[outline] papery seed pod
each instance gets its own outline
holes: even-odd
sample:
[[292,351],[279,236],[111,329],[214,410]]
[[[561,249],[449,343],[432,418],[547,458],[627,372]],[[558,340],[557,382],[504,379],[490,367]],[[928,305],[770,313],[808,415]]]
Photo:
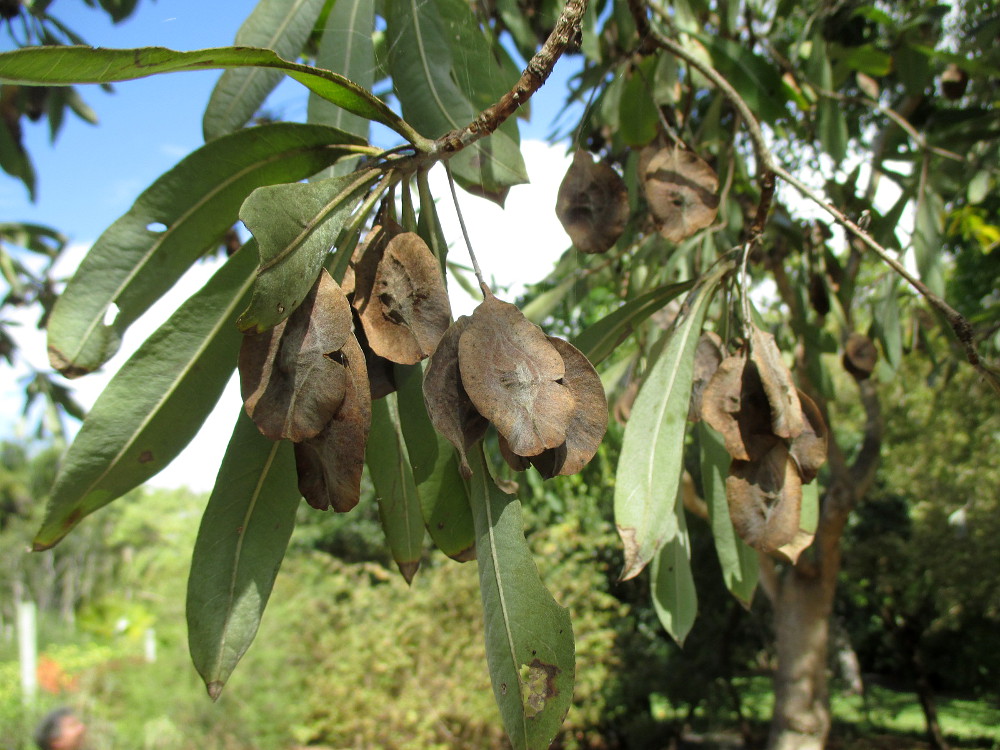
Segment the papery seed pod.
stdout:
[[867,336],[853,331],[846,340],[842,361],[844,368],[859,381],[870,377],[877,363],[878,353],[874,344]]
[[559,188],[556,207],[556,214],[577,249],[587,254],[604,253],[612,247],[624,231],[629,214],[629,207],[627,189],[623,180],[609,165],[603,162],[595,163],[586,151],[578,150]]
[[663,148],[647,147],[640,156],[640,177],[649,207],[663,237],[672,242],[679,242],[711,224],[717,216],[719,203],[717,175],[709,165],[694,153],[675,146]]

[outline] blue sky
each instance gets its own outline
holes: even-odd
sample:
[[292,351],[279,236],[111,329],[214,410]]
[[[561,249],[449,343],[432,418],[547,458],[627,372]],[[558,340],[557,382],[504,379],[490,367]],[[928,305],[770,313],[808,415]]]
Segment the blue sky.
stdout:
[[[62,270],[70,273],[72,265],[107,226],[127,210],[140,192],[185,155],[202,145],[201,116],[219,73],[211,71],[159,76],[118,84],[110,95],[96,86],[78,87],[81,94],[101,120],[95,127],[69,114],[55,144],[50,142],[47,123],[25,123],[25,142],[38,172],[37,202],[31,203],[22,183],[0,173],[0,221],[38,222],[61,229],[77,248]],[[556,189],[567,164],[564,146],[551,148],[537,142],[524,144],[533,186],[515,188],[508,200],[508,209],[533,226],[534,244],[504,237],[511,224],[509,215],[480,199],[461,200],[484,271],[505,283],[515,282],[512,272],[531,282],[541,277],[570,243],[553,216]],[[133,18],[114,26],[103,12],[88,8],[81,0],[56,0],[51,9],[54,15],[96,47],[164,46],[182,50],[229,45],[253,3],[234,0],[142,0]],[[202,490],[210,487],[239,403],[233,385],[190,452],[165,471],[156,483],[170,487],[183,481]],[[213,268],[198,268],[173,294],[129,330],[121,353],[101,373],[71,382],[85,406],[90,406],[113,372],[171,310],[206,280]],[[548,86],[532,101],[533,121],[521,124],[522,139],[544,140],[563,102],[565,83],[575,64],[566,61],[557,66]],[[305,89],[290,80],[278,87],[266,106],[286,120],[305,119],[307,96]],[[17,431],[20,395],[9,368],[0,367],[0,436],[9,436]],[[45,367],[44,340],[39,333],[27,339],[25,357],[37,367]],[[0,47],[8,50],[14,45],[3,32]]]

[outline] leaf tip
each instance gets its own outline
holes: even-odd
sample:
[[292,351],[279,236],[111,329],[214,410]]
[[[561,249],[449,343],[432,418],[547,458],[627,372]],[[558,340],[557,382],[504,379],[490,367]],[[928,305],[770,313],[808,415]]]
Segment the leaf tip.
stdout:
[[637,534],[635,529],[631,527],[627,527],[617,526],[618,533],[622,540],[624,545],[624,551],[625,563],[623,569],[618,578],[619,582],[627,581],[637,576],[644,568],[648,561],[643,560],[640,554],[639,545],[636,538]]
[[397,566],[401,574],[408,585],[411,585],[414,577],[420,565],[420,560],[409,562],[397,562]]
[[206,683],[207,692],[212,701],[216,702],[220,697],[225,684],[221,681],[215,680],[217,681],[211,681]]

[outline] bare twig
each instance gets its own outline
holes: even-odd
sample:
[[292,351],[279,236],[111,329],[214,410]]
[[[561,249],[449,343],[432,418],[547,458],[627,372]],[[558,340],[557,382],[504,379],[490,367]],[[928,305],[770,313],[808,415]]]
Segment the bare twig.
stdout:
[[466,127],[454,130],[438,138],[432,151],[433,156],[444,157],[456,152],[491,134],[537,91],[545,82],[557,61],[579,34],[581,20],[587,8],[588,0],[567,0],[559,19],[543,46],[528,63],[517,83],[494,104],[482,112]]

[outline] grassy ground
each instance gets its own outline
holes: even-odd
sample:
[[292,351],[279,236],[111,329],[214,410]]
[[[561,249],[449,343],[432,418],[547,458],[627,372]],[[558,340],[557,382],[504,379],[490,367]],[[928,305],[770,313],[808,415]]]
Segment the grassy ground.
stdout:
[[[828,750],[924,750],[930,747],[926,740],[924,717],[915,694],[873,685],[868,687],[864,697],[845,694],[834,689],[831,698],[834,723]],[[997,698],[967,699],[949,696],[938,696],[939,721],[951,747],[981,750],[1000,750],[1000,702]],[[745,747],[733,727],[736,722],[735,714],[728,712],[712,715],[700,708],[695,715],[687,747],[719,750]],[[773,704],[770,679],[764,675],[735,680],[755,744],[762,743],[766,737]],[[660,719],[682,722],[685,714],[665,701],[653,702]]]

